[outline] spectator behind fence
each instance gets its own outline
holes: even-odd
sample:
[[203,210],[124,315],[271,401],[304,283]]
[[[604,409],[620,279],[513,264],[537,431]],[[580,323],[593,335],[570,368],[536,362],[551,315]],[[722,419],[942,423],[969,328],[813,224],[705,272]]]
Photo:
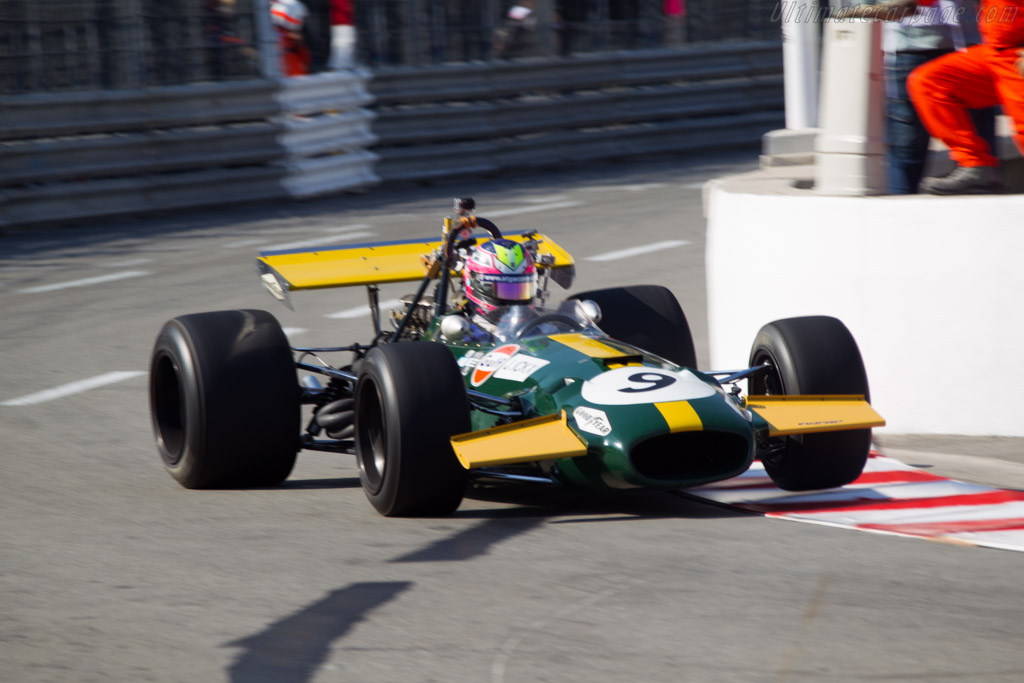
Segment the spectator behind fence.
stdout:
[[[887,2],[870,2],[837,12],[838,17],[876,18],[885,21],[883,39],[886,97],[886,128],[888,147],[888,179],[890,194],[916,194],[924,172],[930,139],[930,134],[918,115],[907,91],[907,78],[914,69],[938,57],[980,42],[976,24],[976,9],[972,0],[891,0]],[[984,139],[994,142],[995,109],[987,108],[970,113]]]
[[245,71],[244,62],[252,52],[240,35],[238,29],[237,0],[204,0],[203,30],[207,52],[206,64],[210,76],[215,80],[220,80],[235,76]]
[[286,76],[305,75],[309,73],[312,60],[311,52],[303,36],[303,27],[308,14],[306,6],[299,0],[272,0],[270,6],[272,21],[278,35],[282,74]]
[[353,68],[356,62],[355,58],[356,36],[355,30],[354,11],[352,0],[331,0],[330,7],[331,39],[330,54],[327,67],[335,70]]
[[663,5],[663,9],[665,20],[665,44],[671,46],[679,45],[685,41],[686,31],[686,5],[685,0],[664,0]]
[[1001,192],[1003,188],[1000,164],[991,147],[976,131],[968,114],[969,109],[1002,105],[1004,113],[1012,119],[1017,147],[1024,152],[1024,79],[1016,65],[1018,49],[1024,45],[1024,0],[982,0],[978,23],[983,42],[964,51],[949,54],[925,64],[912,73],[908,81],[908,90],[922,120],[930,132],[945,143],[957,165],[947,176],[923,180],[921,187],[923,191],[934,194],[979,194]]
[[498,59],[508,59],[524,56],[535,52],[538,17],[535,0],[521,0],[521,2],[509,8],[503,21],[495,33],[495,54]]

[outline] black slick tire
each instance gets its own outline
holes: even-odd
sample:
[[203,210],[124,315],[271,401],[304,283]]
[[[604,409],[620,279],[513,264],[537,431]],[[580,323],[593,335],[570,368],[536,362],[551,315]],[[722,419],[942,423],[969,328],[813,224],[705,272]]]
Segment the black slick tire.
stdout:
[[386,516],[440,516],[455,512],[462,500],[468,480],[468,473],[457,460],[449,442],[450,436],[471,431],[466,388],[452,353],[444,345],[428,342],[397,342],[372,349],[361,362],[355,396],[355,436],[360,478],[364,492],[377,511]]
[[167,322],[159,333],[151,356],[149,393],[152,422],[159,455],[167,471],[186,489],[275,485],[286,479],[293,468],[299,446],[300,412],[297,377],[289,344],[277,320],[269,313],[257,309],[201,313],[177,317]]
[[588,291],[575,295],[570,298],[597,302],[602,314],[598,326],[610,337],[650,352],[683,367],[695,369],[697,363],[692,335],[685,315],[675,296],[667,288],[654,285],[641,285]]
[[[868,381],[861,355],[853,336],[840,320],[825,316],[809,316],[774,321],[761,328],[752,345],[750,367],[768,365],[767,371],[752,378],[749,387],[751,395],[776,394],[796,395],[847,394],[863,395],[870,401]],[[870,451],[871,429],[859,429],[784,437],[772,440],[770,452],[762,457],[762,461],[773,482],[782,489],[796,491],[834,488],[848,484],[860,476]]]

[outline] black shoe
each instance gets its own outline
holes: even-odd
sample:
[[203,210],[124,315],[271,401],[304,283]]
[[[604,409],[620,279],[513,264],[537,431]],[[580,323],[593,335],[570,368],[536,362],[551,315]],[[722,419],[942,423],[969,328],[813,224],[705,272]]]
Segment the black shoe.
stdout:
[[1005,192],[999,167],[986,166],[966,167],[958,165],[955,169],[946,176],[929,178],[922,181],[920,185],[920,192],[941,195],[972,194],[996,194]]

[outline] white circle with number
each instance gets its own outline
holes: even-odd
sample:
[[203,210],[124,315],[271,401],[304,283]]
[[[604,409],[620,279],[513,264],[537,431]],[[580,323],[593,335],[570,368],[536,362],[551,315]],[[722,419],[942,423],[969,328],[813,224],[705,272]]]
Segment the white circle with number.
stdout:
[[593,404],[614,405],[627,405],[692,400],[709,397],[716,393],[715,389],[688,370],[678,372],[656,368],[634,366],[612,369],[584,382],[581,393],[583,399]]

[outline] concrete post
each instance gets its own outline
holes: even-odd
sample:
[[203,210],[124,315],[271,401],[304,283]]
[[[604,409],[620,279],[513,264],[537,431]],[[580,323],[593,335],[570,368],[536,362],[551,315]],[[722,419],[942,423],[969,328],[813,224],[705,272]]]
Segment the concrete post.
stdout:
[[850,19],[826,21],[824,35],[824,56],[822,68],[821,130],[816,143],[816,169],[815,188],[819,194],[855,196],[887,194],[885,125],[883,98],[884,94],[881,40],[881,23],[873,20]]
[[818,79],[820,8],[815,0],[782,0],[778,6],[781,20],[783,41],[785,111],[786,128],[796,130],[815,128],[818,124]]

